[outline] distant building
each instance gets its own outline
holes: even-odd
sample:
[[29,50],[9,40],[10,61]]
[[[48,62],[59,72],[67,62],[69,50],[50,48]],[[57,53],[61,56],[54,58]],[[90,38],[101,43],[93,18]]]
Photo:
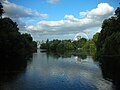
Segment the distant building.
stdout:
[[45,42],[41,41],[37,41],[37,48],[40,48],[41,44]]

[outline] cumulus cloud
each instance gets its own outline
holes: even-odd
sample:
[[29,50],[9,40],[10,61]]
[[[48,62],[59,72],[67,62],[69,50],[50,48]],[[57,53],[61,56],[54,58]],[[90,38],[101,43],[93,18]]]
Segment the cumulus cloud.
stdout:
[[[36,30],[41,31],[38,33],[47,34],[63,34],[61,35],[66,34],[77,33],[82,31],[83,32],[88,32],[88,30],[92,32],[92,29],[98,27],[96,28],[101,27],[101,25],[104,19],[105,19],[111,16],[112,14],[113,16],[113,10],[114,12],[113,6],[112,8],[109,4],[105,3],[102,3],[98,4],[97,8],[90,10],[92,11],[80,12],[80,17],[81,15],[85,17],[81,18],[76,18],[72,15],[65,15],[64,17],[65,19],[57,21],[41,21],[36,24],[38,25],[33,26],[29,26],[28,25],[27,30]],[[97,30],[96,31],[97,33]]]
[[47,0],[47,2],[51,4],[55,4],[59,3],[60,0]]
[[112,15],[114,10],[113,6],[112,8],[108,3],[101,3],[99,4],[98,4],[97,8],[93,9],[90,11],[84,12],[80,12],[80,15],[86,17],[86,18],[95,19],[103,19],[108,18],[108,16]]
[[8,1],[9,0],[0,0],[1,3],[2,1],[3,8],[5,12],[3,16],[4,17],[10,17],[15,23],[16,21],[20,30],[20,31],[24,32],[22,31],[26,32],[26,26],[28,23],[28,21],[24,21],[26,22],[22,21],[22,19],[30,18],[33,19],[31,18],[36,19],[34,18],[40,19],[38,18],[43,19],[45,19],[49,16],[47,14],[38,12],[38,11],[30,9],[31,8],[22,7],[24,6],[17,5]]
[[64,18],[69,19],[71,21],[78,21],[80,20],[76,18],[72,15],[65,15]]
[[[33,25],[31,23],[28,27],[27,22],[23,22],[22,23],[21,18],[26,18],[30,17],[31,18],[38,17],[43,18],[47,18],[48,16],[47,14],[41,13],[37,11],[20,6],[13,3],[11,3],[6,0],[1,0],[3,4],[5,12],[6,12],[5,15],[10,17],[14,19],[18,24],[20,29],[24,30],[26,30],[21,32],[27,32],[32,34],[34,36],[32,37],[38,38],[44,35],[44,39],[46,35],[56,36],[57,35],[72,35],[72,36],[76,34],[76,33],[83,32],[90,35],[91,37],[91,34],[97,32],[100,27],[101,27],[103,20],[113,15],[114,9],[114,8],[107,3],[102,3],[98,4],[98,6],[94,9],[87,11],[78,13],[80,14],[80,18],[76,18],[75,16],[71,15],[64,15],[63,19],[56,21],[46,21],[44,20],[40,21]],[[48,0],[49,3],[55,4],[59,2],[59,0]]]
[[49,16],[47,14],[41,13],[37,11],[27,8],[26,8],[22,6],[17,5],[6,0],[3,1],[3,0],[2,1],[2,2],[5,13],[5,16],[8,16],[14,18],[20,18],[33,17],[37,17],[46,18]]

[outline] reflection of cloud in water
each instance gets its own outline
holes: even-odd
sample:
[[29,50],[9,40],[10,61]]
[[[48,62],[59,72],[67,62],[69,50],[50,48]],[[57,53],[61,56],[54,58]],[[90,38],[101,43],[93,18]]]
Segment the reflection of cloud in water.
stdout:
[[84,59],[77,60],[80,58],[72,56],[71,58],[65,58],[53,59],[53,57],[49,57],[49,60],[48,59],[48,58],[47,58],[45,53],[40,53],[40,54],[38,53],[37,55],[33,55],[36,57],[33,57],[33,64],[32,66],[28,68],[28,71],[29,75],[33,75],[34,77],[38,77],[42,79],[40,80],[46,83],[49,83],[51,79],[52,78],[56,80],[56,82],[60,82],[61,78],[63,79],[62,82],[74,83],[75,83],[77,78],[79,84],[80,83],[84,83],[82,84],[88,83],[88,84],[92,82],[99,88],[101,88],[101,86],[103,83],[105,87],[105,85],[108,87],[106,82],[102,80],[102,76],[100,68],[94,63],[91,57],[87,57],[87,58],[83,60]]
[[81,57],[75,56],[74,57],[76,63],[81,63],[88,62],[88,59],[82,59]]

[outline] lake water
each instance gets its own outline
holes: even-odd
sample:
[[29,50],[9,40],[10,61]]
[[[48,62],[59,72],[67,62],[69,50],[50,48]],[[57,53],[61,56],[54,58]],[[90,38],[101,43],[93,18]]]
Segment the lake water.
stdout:
[[91,56],[87,56],[87,57],[83,59],[77,56],[70,55],[69,57],[67,56],[59,56],[52,54],[48,54],[45,52],[40,52],[40,49],[38,49],[37,53],[34,53],[31,62],[30,61],[24,71],[21,72],[17,71],[14,72],[20,72],[16,75],[12,77],[14,78],[9,77],[7,78],[11,80],[7,80],[3,82],[1,80],[0,85],[1,85],[0,88],[2,90],[113,90],[112,87],[112,83],[104,79],[103,79],[101,70],[97,62],[94,62]]

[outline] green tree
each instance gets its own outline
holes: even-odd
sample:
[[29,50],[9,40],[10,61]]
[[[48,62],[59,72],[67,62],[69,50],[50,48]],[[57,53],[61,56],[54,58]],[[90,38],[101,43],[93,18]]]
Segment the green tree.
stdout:
[[54,40],[48,43],[51,45],[49,45],[49,49],[52,51],[56,51],[56,49],[58,45],[61,41],[57,39],[55,40]]
[[79,48],[83,48],[83,47],[87,41],[87,39],[83,38],[79,39],[78,41],[74,41],[72,42],[74,46],[77,50]]
[[115,15],[108,19],[104,20],[103,24],[102,25],[102,29],[98,37],[98,39],[96,43],[97,50],[96,55],[96,59],[101,63],[100,67],[101,66],[103,74],[105,78],[109,78],[113,80],[113,82],[116,86],[118,90],[120,89],[120,71],[119,73],[120,67],[120,7],[118,7],[115,12]]
[[74,50],[74,48],[71,42],[67,40],[65,40],[61,41],[58,45],[57,48],[56,48],[58,52],[64,52],[66,50]]
[[[98,39],[96,43],[97,49],[97,58],[98,60],[100,56],[101,58],[101,54],[102,55],[104,51],[104,46],[107,38],[108,40],[109,36],[110,38],[112,34],[120,32],[120,26],[119,28],[120,24],[120,17],[119,12],[120,14],[120,9],[119,6],[115,12],[115,15],[112,17],[108,19],[104,20],[103,24],[102,25],[102,29],[98,37]],[[114,41],[113,42],[114,44]]]
[[93,40],[89,40],[84,44],[83,49],[83,50],[87,51],[89,54],[94,55],[95,55],[96,51],[96,47],[94,41]]
[[103,47],[103,55],[114,55],[112,56],[116,55],[114,56],[120,55],[120,32],[116,33],[114,33],[106,39]]
[[96,46],[96,44],[98,39],[99,33],[97,31],[97,33],[93,35],[93,37],[92,42],[93,40]]

